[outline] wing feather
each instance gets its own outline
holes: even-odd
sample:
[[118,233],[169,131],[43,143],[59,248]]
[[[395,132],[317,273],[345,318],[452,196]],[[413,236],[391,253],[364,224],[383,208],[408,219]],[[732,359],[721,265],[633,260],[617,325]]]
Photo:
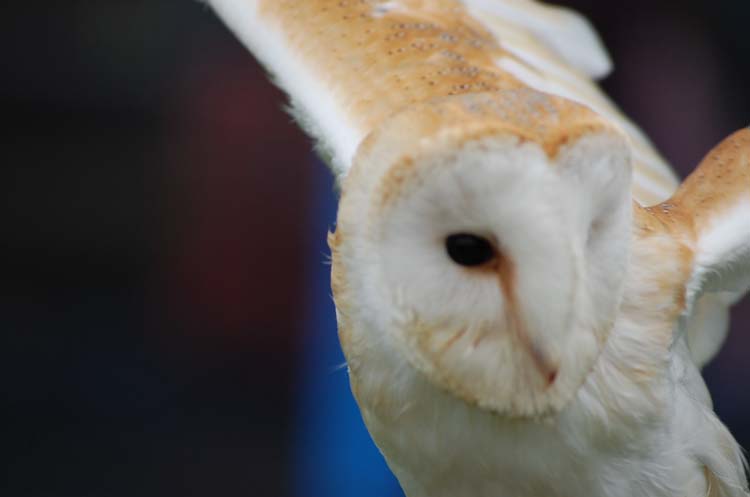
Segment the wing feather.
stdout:
[[701,367],[718,351],[726,335],[728,327],[727,308],[745,294],[750,286],[750,127],[731,135],[711,151],[692,174],[683,183],[675,195],[662,205],[649,209],[681,244],[689,248],[692,253],[692,271],[685,285],[686,293],[685,298],[686,308],[691,314],[685,330],[693,359]]
[[634,197],[643,204],[653,204],[670,197],[678,184],[674,174],[637,127],[624,117],[586,74],[602,74],[609,60],[593,30],[579,15],[530,0],[348,0],[208,0],[219,15],[274,76],[279,85],[288,92],[299,121],[328,154],[337,176],[345,174],[361,141],[387,116],[422,101],[451,94],[509,90],[525,86],[583,103],[625,131],[631,139],[635,160]]
[[742,295],[750,288],[750,127],[735,133],[726,139],[710,153],[696,170],[683,184],[675,197],[671,200],[677,208],[692,213],[689,228],[695,239],[695,267],[689,286],[689,301],[704,293],[714,293],[725,292],[730,302]]
[[[309,39],[309,33],[293,31],[283,16],[274,16],[264,4],[268,3],[261,0],[208,0],[217,14],[242,42],[271,73],[275,81],[290,97],[293,112],[306,132],[317,140],[318,145],[331,160],[334,171],[339,174],[344,171],[367,130],[346,111],[324,78],[310,51],[317,48],[314,38]],[[305,40],[309,45],[306,49]]]
[[523,29],[533,37],[536,43],[541,43],[558,56],[567,66],[593,78],[603,78],[611,72],[612,68],[611,60],[598,35],[586,18],[569,9],[548,5],[532,0],[463,0],[470,8],[480,14],[481,18],[495,18],[494,22]]

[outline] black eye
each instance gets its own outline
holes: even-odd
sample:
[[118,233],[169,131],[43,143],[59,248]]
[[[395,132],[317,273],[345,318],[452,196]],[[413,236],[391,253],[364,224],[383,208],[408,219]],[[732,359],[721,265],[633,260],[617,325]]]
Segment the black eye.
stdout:
[[445,243],[448,254],[453,261],[462,266],[476,266],[481,265],[493,259],[495,254],[492,244],[486,239],[481,237],[469,234],[455,234],[447,237]]

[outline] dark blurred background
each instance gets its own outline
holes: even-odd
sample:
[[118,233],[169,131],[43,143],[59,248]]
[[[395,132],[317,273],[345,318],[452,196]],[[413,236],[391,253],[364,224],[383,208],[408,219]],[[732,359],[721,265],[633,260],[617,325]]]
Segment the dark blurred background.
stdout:
[[[202,3],[188,0],[73,0],[65,2],[9,2],[0,8],[0,104],[4,127],[0,141],[2,218],[0,292],[0,412],[3,416],[1,495],[22,497],[185,496],[398,496],[398,491],[369,442],[350,398],[336,340],[327,277],[325,235],[335,217],[335,194],[326,168],[312,156],[310,143],[281,110],[284,100],[250,56]],[[725,135],[750,123],[750,3],[745,0],[609,2],[584,0],[563,2],[588,14],[601,33],[618,67],[603,86],[648,133],[683,176]],[[746,448],[750,446],[750,300],[734,310],[733,332],[719,357],[705,372],[719,413]]]

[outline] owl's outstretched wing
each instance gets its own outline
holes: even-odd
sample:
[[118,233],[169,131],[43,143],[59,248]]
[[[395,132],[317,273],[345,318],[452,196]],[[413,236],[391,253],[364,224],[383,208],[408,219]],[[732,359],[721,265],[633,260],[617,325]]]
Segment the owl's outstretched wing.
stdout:
[[712,150],[693,173],[684,182],[674,196],[664,203],[646,210],[659,221],[659,231],[686,247],[691,255],[690,269],[685,282],[685,308],[692,314],[686,330],[688,343],[694,360],[701,367],[719,350],[728,329],[728,306],[744,295],[750,286],[750,127],[733,134]]
[[[705,299],[717,300],[726,307],[742,297],[750,286],[750,127],[732,135],[710,153],[696,171],[686,180],[673,200],[677,209],[689,210],[695,213],[689,226],[682,228],[693,234],[695,241],[695,254],[694,271],[688,287],[688,300],[695,300],[704,293],[696,302],[696,306],[705,305]],[[721,345],[729,323],[717,322],[714,327],[688,327],[688,338],[693,354],[699,365],[712,357]],[[718,304],[712,312],[721,312],[722,306]]]
[[383,119],[413,104],[448,95],[499,91],[528,87],[583,103],[623,130],[630,136],[635,162],[633,197],[647,206],[668,198],[678,185],[675,176],[637,127],[621,114],[590,79],[608,73],[610,61],[593,30],[583,18],[570,11],[541,4],[533,0],[213,0],[208,0],[218,14],[275,77],[277,83],[290,95],[294,112],[303,127],[316,138],[338,176],[345,175],[361,142]]

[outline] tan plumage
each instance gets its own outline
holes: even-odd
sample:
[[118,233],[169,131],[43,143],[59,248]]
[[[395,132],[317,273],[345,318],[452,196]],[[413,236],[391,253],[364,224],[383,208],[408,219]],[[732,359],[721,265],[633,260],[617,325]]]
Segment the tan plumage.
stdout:
[[[668,197],[677,185],[674,175],[646,139],[608,100],[583,73],[565,64],[561,58],[524,29],[506,22],[482,9],[476,9],[484,24],[472,16],[466,5],[454,0],[404,0],[397,2],[372,1],[298,0],[247,1],[243,2],[211,2],[220,13],[227,12],[227,21],[250,46],[271,45],[268,38],[281,37],[286,55],[304,63],[305,82],[326,88],[317,97],[327,96],[341,113],[332,124],[313,107],[316,102],[297,101],[298,110],[315,122],[312,130],[331,151],[337,171],[348,169],[359,142],[387,116],[412,104],[443,96],[486,92],[530,86],[503,66],[502,61],[511,61],[535,81],[535,85],[588,105],[628,132],[637,159],[635,197],[645,204],[653,204]],[[257,26],[250,32],[233,9],[242,7],[257,9]],[[302,83],[297,72],[286,80],[284,71],[276,71],[280,84],[289,89]],[[551,17],[546,21],[555,23],[557,12],[540,9],[540,4],[526,0],[510,2],[533,7],[535,14],[541,10]],[[261,59],[282,49],[275,47],[255,51]],[[351,127],[344,138],[334,127]],[[304,91],[292,90],[292,97],[299,99]],[[285,62],[263,61],[272,68]]]
[[640,131],[619,113],[589,78],[607,72],[610,62],[586,22],[574,13],[529,0],[211,0],[211,4],[289,93],[298,118],[329,155],[343,187],[336,232],[330,238],[339,332],[350,370],[352,387],[369,430],[410,497],[584,496],[748,496],[740,449],[714,414],[698,368],[717,350],[725,332],[726,301],[717,292],[743,293],[750,285],[750,129],[738,132],[713,151],[675,194],[676,178]]

